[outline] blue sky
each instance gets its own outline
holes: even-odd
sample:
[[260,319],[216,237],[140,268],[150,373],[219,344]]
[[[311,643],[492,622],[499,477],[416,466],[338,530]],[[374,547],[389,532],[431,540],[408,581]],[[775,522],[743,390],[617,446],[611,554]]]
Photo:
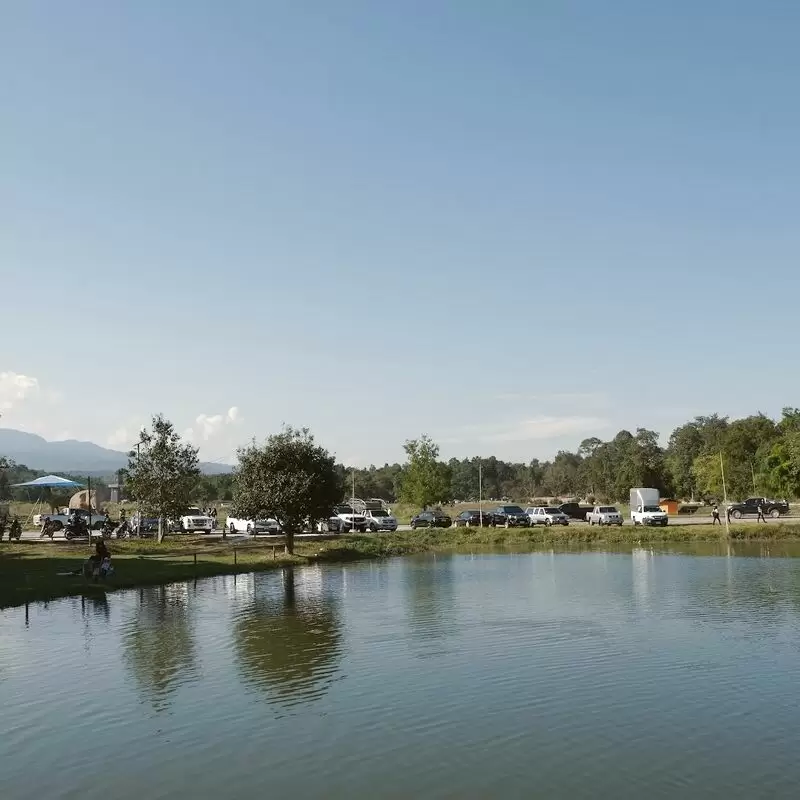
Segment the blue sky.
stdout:
[[74,4],[23,2],[5,7],[0,35],[2,178],[0,182],[0,284],[4,298],[0,358],[2,424],[56,438],[75,437],[123,448],[153,412],[163,412],[212,459],[227,459],[239,444],[275,432],[283,422],[307,426],[344,461],[361,464],[400,460],[403,440],[428,432],[448,456],[545,457],[590,435],[611,436],[621,427],[649,426],[665,434],[690,416],[717,411],[734,416],[799,404],[795,309],[799,292],[800,112],[795,99],[800,68],[800,7],[790,2],[401,2],[84,2]]

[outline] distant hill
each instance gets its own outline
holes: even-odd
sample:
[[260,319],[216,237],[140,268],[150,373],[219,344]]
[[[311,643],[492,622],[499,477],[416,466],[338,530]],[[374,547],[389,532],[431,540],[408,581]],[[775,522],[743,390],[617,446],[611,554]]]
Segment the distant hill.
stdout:
[[[102,447],[91,442],[72,440],[50,442],[37,435],[10,429],[0,428],[0,456],[5,456],[32,469],[43,470],[54,473],[64,472],[100,476],[111,476],[119,469],[126,467],[128,463],[127,453]],[[233,468],[229,465],[201,462],[200,467],[204,474],[222,474],[231,472]]]

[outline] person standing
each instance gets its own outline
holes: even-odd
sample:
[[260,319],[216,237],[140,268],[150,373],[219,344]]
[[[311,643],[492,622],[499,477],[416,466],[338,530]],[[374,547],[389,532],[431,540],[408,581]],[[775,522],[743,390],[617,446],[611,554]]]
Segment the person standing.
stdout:
[[760,500],[757,507],[757,522],[762,522],[766,523],[766,518],[765,518],[763,505]]
[[719,524],[721,527],[721,522],[719,510],[717,505],[715,504],[712,510],[712,525]]

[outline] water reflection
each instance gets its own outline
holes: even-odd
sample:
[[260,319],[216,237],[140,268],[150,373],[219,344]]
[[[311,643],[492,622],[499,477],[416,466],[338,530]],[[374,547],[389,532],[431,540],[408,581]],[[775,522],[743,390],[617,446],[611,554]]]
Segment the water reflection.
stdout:
[[333,599],[325,590],[318,573],[311,569],[301,571],[299,579],[293,568],[283,569],[280,584],[276,583],[272,575],[256,575],[253,601],[240,612],[234,626],[234,638],[242,674],[247,682],[267,692],[269,699],[289,705],[309,702],[325,694],[338,669],[342,653],[341,621]]
[[162,710],[168,706],[169,697],[184,680],[195,675],[196,650],[192,620],[189,605],[189,584],[174,584],[169,586],[151,587],[139,589],[136,611],[124,627],[122,634],[122,645],[125,662],[135,678],[142,694],[150,701],[156,710]]
[[[408,621],[412,638],[422,642],[427,642],[441,640],[455,633],[456,620],[455,601],[455,581],[454,568],[456,556],[448,553],[423,560],[410,558],[403,561],[404,573],[404,584],[408,609]],[[439,651],[426,650],[424,655],[433,655]]]

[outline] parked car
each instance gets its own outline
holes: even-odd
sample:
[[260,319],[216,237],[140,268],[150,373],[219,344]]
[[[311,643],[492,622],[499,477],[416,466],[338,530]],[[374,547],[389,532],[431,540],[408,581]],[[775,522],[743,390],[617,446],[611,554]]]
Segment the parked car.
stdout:
[[452,524],[452,520],[450,516],[440,511],[422,511],[413,517],[411,521],[411,526],[412,530],[421,527],[434,527],[449,528]]
[[483,512],[480,510],[467,510],[461,512],[455,519],[453,524],[457,527],[467,527],[474,526],[478,527],[491,525],[493,517],[492,512]]
[[388,531],[396,531],[398,526],[398,521],[392,514],[381,510],[367,509],[364,513],[367,523],[368,529],[372,532],[376,532],[381,530]]
[[214,518],[205,514],[198,507],[192,507],[180,518],[179,527],[181,531],[187,532],[210,533],[214,527]]
[[772,500],[767,498],[760,497],[758,498],[749,498],[740,503],[731,504],[729,507],[731,516],[737,520],[745,516],[756,516],[758,512],[759,503],[762,507],[763,513],[773,518],[777,518],[783,515],[787,515],[790,511],[788,502]]
[[334,514],[329,517],[329,518],[321,520],[316,524],[316,531],[322,533],[349,533],[352,529],[350,524],[345,522],[338,516]]
[[527,527],[531,524],[529,518],[525,511],[518,505],[500,505],[493,512],[493,524],[507,527]]
[[353,530],[363,533],[367,531],[368,523],[366,516],[357,513],[350,505],[344,504],[335,507],[334,513],[344,524],[344,533]]
[[590,525],[617,525],[621,526],[624,522],[621,514],[615,506],[595,506],[592,512],[587,513],[586,520]]
[[277,520],[271,518],[255,519],[257,520],[231,517],[227,517],[226,526],[229,532],[233,534],[242,532],[250,534],[265,533],[280,533],[280,526]]
[[547,526],[552,525],[558,525],[569,526],[569,517],[559,509],[555,507],[543,507],[530,507],[525,510],[532,525],[543,524]]
[[562,504],[557,508],[571,519],[582,521],[586,521],[586,515],[594,510],[594,506],[585,505],[574,502]]
[[138,531],[142,533],[157,533],[159,520],[155,517],[149,517],[143,516],[139,519],[138,514],[134,513],[130,520],[130,527],[133,532]]

